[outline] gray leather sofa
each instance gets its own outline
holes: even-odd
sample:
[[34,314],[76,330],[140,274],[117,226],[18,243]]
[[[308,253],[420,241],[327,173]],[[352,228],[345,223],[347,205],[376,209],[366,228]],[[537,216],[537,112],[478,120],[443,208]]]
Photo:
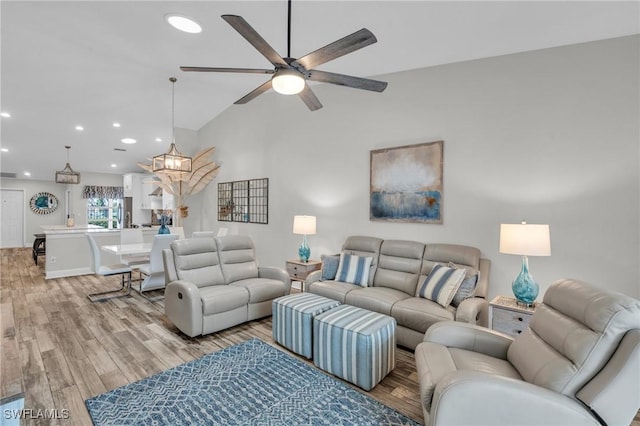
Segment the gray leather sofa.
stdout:
[[[485,300],[488,289],[490,261],[481,257],[480,250],[469,246],[446,244],[426,244],[414,241],[387,240],[366,236],[352,236],[347,238],[342,247],[343,252],[372,258],[367,287],[334,280],[322,280],[322,271],[315,271],[307,277],[306,284],[308,291],[348,304],[392,316],[397,320],[396,340],[398,345],[413,349],[423,340],[424,334],[430,326],[440,321],[453,320],[485,325],[489,303]],[[465,268],[472,274],[479,274],[474,297],[466,299],[456,307],[451,305],[446,308],[433,301],[416,296],[419,287],[436,264],[446,264],[450,262]]]
[[162,251],[168,283],[165,290],[165,313],[171,322],[185,334],[192,337],[225,329],[241,323],[271,315],[272,300],[290,293],[291,282],[287,273],[281,268],[258,266],[252,241],[248,236],[234,235],[214,238],[206,237],[173,241],[170,249]]
[[515,338],[473,325],[451,322],[437,324],[430,328],[415,353],[425,425],[629,425],[640,406],[640,301],[624,295],[609,292],[575,280],[559,280],[548,289],[525,331]]

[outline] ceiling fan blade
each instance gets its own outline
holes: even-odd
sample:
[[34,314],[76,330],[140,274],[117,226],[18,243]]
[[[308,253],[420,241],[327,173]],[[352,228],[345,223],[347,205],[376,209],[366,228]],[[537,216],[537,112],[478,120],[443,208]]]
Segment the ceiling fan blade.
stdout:
[[377,42],[376,37],[368,29],[364,28],[356,32],[312,52],[297,60],[297,62],[304,66],[307,70],[362,48]]
[[305,83],[305,87],[299,94],[300,97],[311,111],[315,111],[323,107],[319,100],[311,89],[308,84]]
[[309,80],[345,86],[360,89],[381,92],[385,90],[387,86],[387,82],[357,77],[341,74],[316,70],[310,70]]
[[186,72],[213,72],[236,73],[244,73],[267,74],[273,74],[275,71],[271,69],[260,69],[238,68],[221,68],[203,67],[185,66],[181,66],[180,69]]
[[231,15],[222,15],[222,18],[228,23],[237,31],[252,45],[275,66],[283,66],[288,68],[288,64],[284,60],[241,16]]
[[269,90],[272,86],[270,79],[240,99],[233,103],[236,104],[245,104],[252,100],[261,94]]

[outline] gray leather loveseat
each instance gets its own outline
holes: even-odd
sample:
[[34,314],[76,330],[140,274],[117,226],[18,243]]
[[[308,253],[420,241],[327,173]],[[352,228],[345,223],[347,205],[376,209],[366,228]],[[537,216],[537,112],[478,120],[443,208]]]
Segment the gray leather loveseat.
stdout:
[[[488,308],[487,296],[490,261],[481,257],[480,249],[468,246],[447,244],[426,244],[414,241],[387,240],[366,236],[352,236],[347,238],[342,247],[342,253],[372,258],[366,287],[333,279],[322,279],[322,271],[317,271],[307,276],[306,285],[307,291],[351,305],[392,316],[397,320],[396,340],[398,345],[413,349],[422,341],[426,331],[431,325],[441,321],[452,320],[485,325]],[[461,301],[457,306],[450,304],[445,307],[418,294],[422,284],[436,265],[452,265],[465,269],[468,275],[477,279],[474,296]]]
[[291,282],[287,273],[281,268],[258,266],[252,241],[248,236],[235,235],[213,238],[197,238],[173,241],[170,249],[163,251],[167,284],[165,291],[165,314],[173,324],[185,334],[192,337],[225,329],[241,323],[271,315],[272,300],[290,293]]

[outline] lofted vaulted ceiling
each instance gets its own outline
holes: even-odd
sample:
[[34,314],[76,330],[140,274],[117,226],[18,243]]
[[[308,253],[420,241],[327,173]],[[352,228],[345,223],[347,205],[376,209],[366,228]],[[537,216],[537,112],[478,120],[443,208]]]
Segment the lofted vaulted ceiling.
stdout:
[[[270,64],[219,16],[225,13],[243,16],[280,54],[286,54],[287,2],[283,1],[62,1],[1,1],[1,110],[11,113],[11,118],[2,118],[1,137],[1,171],[22,177],[29,170],[32,179],[53,180],[55,171],[63,168],[66,161],[65,145],[71,145],[70,163],[79,172],[122,173],[141,170],[135,164],[167,149],[171,135],[171,76],[176,76],[175,127],[197,130],[228,108],[252,109],[252,105],[232,105],[236,100],[266,80],[264,75],[183,73],[178,68],[182,65],[263,68]],[[523,1],[473,2],[453,1],[293,1],[291,56],[307,53],[366,26],[375,34],[379,42],[320,67],[324,70],[365,77],[461,61],[635,34],[639,32],[639,2]],[[195,18],[204,28],[201,34],[184,34],[166,24],[164,16],[171,11]],[[120,141],[126,137],[136,138],[137,144],[125,145]],[[384,103],[384,93],[368,95]],[[302,103],[296,95],[287,101]],[[347,97],[354,89],[343,88]],[[83,125],[84,131],[75,130],[76,125]]]

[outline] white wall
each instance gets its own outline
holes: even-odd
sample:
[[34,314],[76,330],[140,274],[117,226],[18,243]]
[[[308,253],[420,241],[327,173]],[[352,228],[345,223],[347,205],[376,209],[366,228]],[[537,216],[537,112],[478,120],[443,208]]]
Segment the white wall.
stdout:
[[[253,237],[261,264],[283,266],[286,258],[295,258],[300,237],[291,233],[294,214],[317,215],[319,234],[309,237],[313,257],[338,251],[347,235],[361,234],[388,238],[464,244],[478,247],[491,262],[490,295],[511,294],[510,283],[520,269],[520,257],[498,253],[499,223],[546,223],[550,224],[553,256],[530,258],[530,269],[541,286],[541,294],[556,278],[571,277],[640,297],[640,205],[639,90],[639,37],[635,36],[427,68],[382,76],[390,86],[381,94],[328,85],[313,86],[325,108],[312,113],[297,98],[266,94],[243,106],[232,106],[199,131],[201,146],[217,146],[216,159],[224,162],[218,178],[199,197],[200,213],[194,221],[202,229],[216,229],[219,225]],[[373,222],[369,220],[369,150],[444,139],[444,170],[443,225]],[[269,225],[216,223],[217,182],[269,177]]]
[[[75,215],[77,224],[86,224],[86,200],[82,198],[82,191],[85,185],[116,186],[123,186],[123,180],[122,175],[81,172],[81,180],[79,185],[72,185],[58,184],[53,181],[46,181],[26,179],[17,179],[3,178],[0,182],[1,188],[24,190],[25,198],[25,246],[30,247],[34,239],[33,234],[42,232],[40,225],[62,225],[66,223],[65,192],[67,188],[72,189],[71,208]],[[53,213],[45,215],[34,214],[28,205],[31,197],[39,192],[50,192],[58,198],[58,208]]]

